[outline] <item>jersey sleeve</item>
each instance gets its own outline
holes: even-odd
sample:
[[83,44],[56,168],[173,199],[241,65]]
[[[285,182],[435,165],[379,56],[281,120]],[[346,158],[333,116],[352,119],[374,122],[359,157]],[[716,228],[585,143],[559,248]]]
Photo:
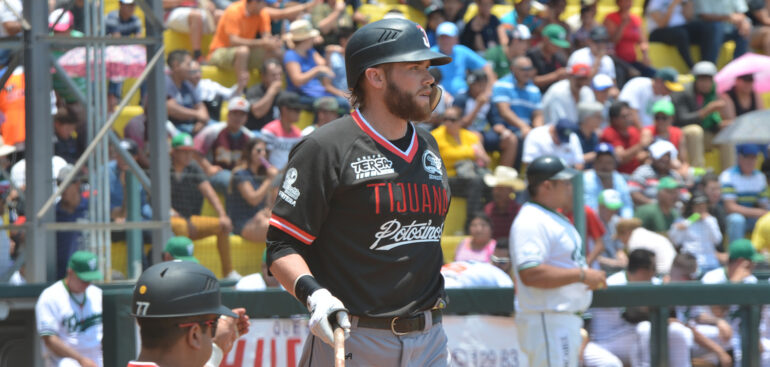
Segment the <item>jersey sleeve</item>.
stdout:
[[306,245],[311,245],[320,231],[329,209],[329,203],[338,182],[338,171],[335,166],[336,162],[331,159],[331,149],[314,139],[308,138],[295,145],[291,153],[270,221],[270,226],[280,230]]
[[517,223],[520,225],[515,225],[510,235],[515,264],[517,271],[520,271],[535,267],[543,263],[548,252],[548,247],[546,239],[547,234],[540,225]]
[[42,336],[49,335],[58,335],[57,328],[58,322],[56,316],[56,306],[50,296],[49,292],[44,292],[39,298],[35,308],[36,324],[38,333]]

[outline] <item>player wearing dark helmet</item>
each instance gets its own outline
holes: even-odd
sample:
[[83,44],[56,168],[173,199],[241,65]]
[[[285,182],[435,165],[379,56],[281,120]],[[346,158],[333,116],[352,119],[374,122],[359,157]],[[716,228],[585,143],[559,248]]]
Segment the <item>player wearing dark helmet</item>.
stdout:
[[440,240],[450,197],[446,173],[435,140],[412,123],[427,120],[437,99],[435,80],[428,71],[430,66],[446,64],[452,60],[447,56],[430,50],[426,34],[418,24],[404,19],[387,19],[368,24],[352,34],[346,48],[346,70],[354,108],[351,114],[320,127],[293,148],[271,220],[268,235],[268,263],[274,276],[311,311],[309,326],[312,334],[306,341],[300,366],[332,366],[332,324],[337,324],[350,334],[345,342],[346,366],[447,366],[449,357],[440,317],[445,297],[440,269],[442,262]]
[[238,336],[247,332],[249,323],[244,308],[230,310],[221,304],[219,283],[212,272],[196,262],[184,261],[170,261],[154,265],[145,270],[139,278],[135,286],[131,305],[132,315],[136,317],[140,329],[141,343],[141,352],[135,361],[129,362],[128,367],[151,366],[164,366],[216,367],[230,350]]

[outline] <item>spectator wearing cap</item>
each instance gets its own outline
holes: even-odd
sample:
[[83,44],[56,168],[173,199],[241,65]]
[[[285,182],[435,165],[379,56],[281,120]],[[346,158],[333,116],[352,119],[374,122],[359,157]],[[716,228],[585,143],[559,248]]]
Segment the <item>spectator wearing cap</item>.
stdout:
[[649,154],[651,158],[651,162],[639,166],[632,174],[628,182],[634,204],[638,206],[650,203],[657,197],[657,189],[659,180],[670,175],[680,186],[684,186],[684,180],[680,174],[673,167],[678,158],[678,151],[670,142],[663,140],[658,140],[649,146]]
[[[652,134],[655,139],[661,139],[671,142],[678,151],[681,152],[679,159],[684,165],[688,164],[698,167],[702,167],[706,164],[703,160],[703,130],[698,126],[692,126],[691,133],[687,136],[683,135],[683,131],[679,127],[673,126],[675,110],[674,104],[669,100],[657,100],[652,106],[651,111],[654,117],[654,124],[643,128]],[[681,171],[688,167],[682,167]]]
[[608,273],[614,273],[625,268],[628,262],[628,258],[625,251],[625,245],[617,237],[617,232],[616,228],[617,224],[621,219],[619,212],[625,205],[620,193],[613,189],[606,189],[601,191],[598,197],[598,207],[597,211],[599,219],[604,226],[606,230],[602,238],[604,245],[604,251],[599,255],[597,259],[600,269]]
[[534,69],[528,56],[519,56],[512,60],[511,73],[498,80],[493,87],[492,94],[493,128],[483,132],[485,147],[489,150],[501,150],[501,164],[512,167],[517,157],[520,141],[526,138],[531,129],[543,125],[542,100],[541,92],[533,83]]
[[209,121],[210,117],[206,108],[200,99],[193,86],[189,81],[192,58],[187,50],[175,50],[170,52],[167,58],[167,63],[169,67],[169,72],[166,76],[166,106],[169,120],[178,129],[192,135],[197,134]]
[[486,174],[484,177],[484,182],[492,191],[492,200],[484,206],[484,211],[490,219],[492,223],[492,239],[508,238],[513,221],[518,213],[520,206],[515,200],[516,192],[521,191],[526,187],[523,181],[519,178],[516,170],[512,168],[503,166],[497,166],[493,173]]
[[575,132],[580,140],[582,150],[584,154],[584,160],[586,163],[586,168],[591,168],[595,159],[596,155],[595,151],[599,144],[599,139],[597,132],[603,120],[602,111],[603,113],[603,104],[594,101],[582,102],[578,104],[578,114],[579,118],[578,123],[579,129]]
[[62,157],[70,164],[74,164],[82,154],[83,150],[75,136],[78,122],[68,112],[60,111],[53,117],[54,123],[54,138],[53,136],[54,155]]
[[438,45],[431,47],[432,51],[439,51],[447,55],[452,57],[452,61],[448,64],[436,67],[441,72],[442,78],[440,85],[444,88],[445,91],[454,96],[462,92],[467,91],[466,74],[472,71],[482,69],[487,76],[489,84],[488,88],[491,93],[491,85],[497,80],[491,64],[478,54],[466,46],[458,43],[458,28],[454,23],[447,21],[439,25],[436,32],[438,39]]
[[744,237],[747,231],[753,230],[756,220],[768,212],[770,205],[770,200],[767,195],[767,183],[763,173],[755,169],[757,156],[760,152],[756,144],[741,144],[736,147],[737,155],[737,164],[722,172],[719,177],[722,189],[722,198],[727,214],[727,237],[730,242]]
[[302,137],[301,131],[295,124],[299,119],[299,115],[302,105],[298,94],[290,92],[284,92],[276,102],[280,112],[280,118],[272,121],[262,128],[261,133],[267,144],[267,148],[269,153],[269,162],[279,170],[283,169],[287,163],[290,150]]
[[702,56],[710,45],[711,29],[702,22],[692,18],[694,14],[694,1],[670,0],[650,0],[646,6],[646,22],[649,41],[662,43],[676,47],[678,51],[688,68],[694,67],[694,62],[690,52],[691,44],[696,43],[700,48]]
[[557,24],[549,24],[543,28],[541,32],[543,39],[536,47],[530,48],[527,52],[537,72],[533,80],[534,84],[544,93],[555,83],[569,77],[570,73],[567,68],[567,58],[564,51],[570,48],[570,44],[567,38],[567,31],[561,26]]
[[585,47],[575,50],[570,56],[567,63],[568,67],[577,64],[585,64],[591,66],[591,77],[600,74],[604,74],[614,79],[616,78],[615,67],[613,60],[608,54],[611,45],[609,42],[609,35],[606,28],[600,25],[593,28],[590,32]]
[[596,74],[592,80],[591,85],[596,101],[603,105],[603,121],[601,127],[602,130],[608,126],[609,116],[609,108],[616,99],[619,91],[614,80],[606,74]]
[[460,35],[459,42],[476,52],[482,54],[489,48],[500,44],[500,37],[498,33],[498,29],[501,24],[500,20],[491,12],[494,0],[475,0],[477,7],[477,13],[464,27]]
[[531,32],[525,25],[519,24],[514,26],[505,24],[503,26],[505,29],[504,33],[507,40],[507,43],[488,48],[484,54],[484,58],[490,62],[498,78],[502,78],[511,72],[512,63],[517,57],[525,55],[531,38]]
[[751,21],[745,14],[749,9],[745,0],[700,0],[695,2],[695,12],[698,18],[705,23],[705,27],[709,29],[708,38],[709,46],[701,51],[702,59],[716,63],[724,42],[731,40],[735,42],[735,48],[733,52],[732,58],[737,58],[744,54],[748,49],[748,40],[751,30]]
[[253,242],[265,242],[272,204],[274,199],[271,185],[274,179],[278,174],[278,170],[267,161],[267,146],[265,142],[257,137],[248,142],[243,151],[241,163],[233,169],[233,174],[226,195],[226,202],[229,214],[233,223],[233,233]]
[[[232,269],[232,260],[230,254],[230,243],[229,236],[232,229],[232,223],[214,189],[199,164],[194,159],[194,155],[200,153],[194,148],[192,137],[185,133],[180,133],[172,138],[170,191],[172,212],[171,219],[171,229],[178,236],[183,236],[196,240],[215,235],[221,264],[221,271],[226,277],[237,278],[240,276]],[[217,214],[217,218],[200,215],[204,197],[209,201]]]
[[251,137],[250,134],[246,134],[243,130],[250,108],[248,101],[244,98],[239,96],[231,99],[228,104],[228,110],[227,121],[224,127],[214,139],[208,151],[201,151],[205,154],[210,154],[212,159],[210,166],[206,159],[200,159],[201,166],[210,178],[210,182],[216,191],[222,193],[226,192],[230,179],[231,171],[242,158],[241,154]]
[[595,210],[599,210],[601,204],[599,201],[602,192],[610,189],[618,193],[618,197],[622,205],[618,207],[620,216],[624,218],[629,218],[633,216],[633,203],[630,194],[629,188],[625,178],[616,170],[617,164],[613,146],[607,143],[601,143],[596,147],[594,167],[583,172],[584,186],[584,203]]
[[284,35],[288,49],[284,55],[283,60],[287,76],[287,90],[299,94],[304,105],[311,106],[314,100],[323,96],[336,96],[341,104],[346,103],[345,92],[338,89],[331,82],[334,73],[326,63],[322,55],[313,48],[314,40],[321,34],[310,22],[304,19],[299,19],[292,22],[288,32]]
[[[82,222],[87,221],[88,215],[88,198],[83,196],[82,189],[83,177],[79,172],[72,181],[66,186],[62,192],[59,200],[56,204],[55,211],[56,222]],[[87,245],[83,236],[82,231],[74,230],[68,231],[56,231],[56,240],[57,278],[61,278],[66,275],[67,267],[67,263],[70,258],[78,249],[83,248]],[[57,178],[57,184],[61,185],[66,177],[73,171],[73,165],[67,165],[59,171]]]
[[182,236],[173,236],[167,241],[162,254],[162,261],[172,261],[176,260],[185,261],[189,261],[199,263],[198,259],[194,257],[194,243],[190,238]]
[[568,78],[557,82],[550,86],[542,97],[544,120],[546,124],[551,124],[560,119],[568,119],[572,121],[578,121],[579,118],[577,106],[579,102],[589,102],[595,100],[594,94],[589,86],[591,82],[591,67],[586,64],[574,64],[569,68],[570,72]]
[[[713,138],[728,121],[721,118],[726,106],[726,102],[718,97],[714,80],[717,70],[717,66],[708,61],[700,61],[693,66],[692,73],[695,78],[694,82],[685,84],[683,92],[676,92],[671,95],[672,101],[676,107],[674,125],[682,128],[684,134],[688,139],[692,132],[697,130],[689,126],[699,126],[703,132],[703,147],[695,148],[700,151],[709,151],[714,147]],[[730,167],[735,160],[733,146],[726,144],[718,145],[721,167]],[[693,139],[693,142],[698,143],[699,139]]]
[[671,228],[673,223],[681,216],[676,206],[681,185],[676,179],[666,176],[659,180],[656,187],[656,200],[647,204],[638,206],[634,212],[634,216],[642,221],[642,226],[648,230],[662,234],[667,234]]
[[313,108],[315,112],[315,119],[314,124],[311,125],[302,130],[301,135],[304,136],[308,135],[318,128],[340,117],[340,107],[337,100],[335,98],[326,96],[328,97],[322,97],[316,100],[313,104]]
[[657,71],[654,78],[642,77],[637,77],[630,80],[624,85],[620,92],[618,99],[627,102],[633,111],[633,120],[635,125],[639,128],[645,127],[653,124],[653,117],[649,110],[655,102],[662,99],[670,99],[669,95],[673,92],[680,92],[685,89],[678,81],[678,74],[676,70],[670,67],[664,67]]
[[697,260],[699,272],[704,273],[719,267],[727,261],[727,254],[717,250],[723,240],[716,218],[710,215],[708,211],[708,199],[703,192],[695,192],[684,208],[683,217],[679,218],[670,229],[668,235],[674,245],[678,247],[680,252],[693,254]]
[[561,119],[554,124],[541,126],[533,129],[524,141],[522,162],[528,164],[537,158],[544,155],[554,155],[564,160],[568,166],[578,169],[582,169],[584,165],[583,154],[579,139],[575,133],[578,127],[574,122],[566,119]]
[[618,171],[625,174],[631,174],[648,156],[647,148],[653,141],[652,135],[647,132],[642,133],[633,123],[631,109],[627,103],[622,101],[616,101],[608,108],[609,125],[603,130],[600,138],[602,142],[606,142],[612,145],[615,150],[618,163]]
[[119,9],[108,13],[105,18],[105,33],[114,37],[130,37],[139,36],[142,31],[142,24],[139,18],[134,14],[135,8],[135,0],[119,0]]
[[266,60],[260,69],[261,83],[253,85],[246,90],[245,95],[251,106],[246,126],[249,130],[257,132],[268,123],[279,117],[279,110],[276,103],[278,97],[283,91],[283,83],[284,73],[282,63],[278,59],[272,58]]
[[[606,15],[603,23],[609,34],[609,41],[614,44],[616,57],[624,62],[629,64],[641,74],[646,77],[652,77],[655,72],[651,65],[648,53],[649,44],[647,38],[647,34],[643,29],[642,19],[631,11],[633,4],[633,0],[615,0],[619,10]],[[638,59],[637,52],[637,45],[642,55],[642,60]]]
[[44,363],[49,366],[103,366],[102,343],[103,328],[102,319],[102,290],[91,283],[103,279],[103,274],[97,269],[98,259],[93,253],[85,251],[76,251],[67,261],[66,274],[59,278],[61,280],[44,289],[38,298],[35,308],[36,330],[41,339],[43,346],[42,350]]

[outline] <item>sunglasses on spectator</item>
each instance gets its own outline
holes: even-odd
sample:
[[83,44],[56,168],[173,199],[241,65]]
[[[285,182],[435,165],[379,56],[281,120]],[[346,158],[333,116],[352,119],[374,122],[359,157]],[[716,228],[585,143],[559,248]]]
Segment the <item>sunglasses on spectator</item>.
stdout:
[[745,82],[753,82],[754,80],[754,75],[752,74],[748,74],[746,75],[742,75],[737,78]]
[[445,117],[443,118],[445,121],[449,121],[454,122],[459,121],[459,118],[457,117]]
[[528,67],[515,67],[519,70],[524,72],[534,70],[534,67],[530,66]]
[[201,326],[206,325],[208,326],[211,332],[211,334],[210,334],[212,338],[216,335],[216,330],[218,322],[219,316],[216,316],[218,317],[208,320],[204,320],[195,322],[183,323],[178,324],[178,327],[182,328],[191,327],[197,324]]
[[654,116],[655,120],[664,121],[669,119],[669,116],[664,114],[657,114]]
[[510,263],[511,261],[510,257],[500,257],[493,255],[491,255],[490,258],[491,262],[496,263]]
[[197,70],[193,69],[194,70],[189,70],[189,74],[192,75],[196,75],[201,74],[202,71],[201,70]]

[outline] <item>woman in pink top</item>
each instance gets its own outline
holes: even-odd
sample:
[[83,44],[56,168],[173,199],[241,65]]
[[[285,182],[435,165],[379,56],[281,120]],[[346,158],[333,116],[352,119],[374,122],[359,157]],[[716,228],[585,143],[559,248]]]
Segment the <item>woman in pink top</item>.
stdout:
[[496,246],[496,241],[492,237],[492,229],[491,220],[483,213],[479,213],[474,215],[470,222],[468,231],[470,236],[462,240],[456,249],[455,261],[469,261],[467,260],[491,263],[491,258]]
[[[615,55],[620,59],[628,63],[644,76],[653,78],[655,71],[650,65],[650,60],[648,54],[648,37],[642,26],[642,19],[638,16],[630,12],[633,4],[633,0],[615,0],[619,10],[609,14],[605,17],[604,24],[610,36],[610,40],[615,46]],[[642,54],[642,61],[638,59],[635,47],[638,43]]]

